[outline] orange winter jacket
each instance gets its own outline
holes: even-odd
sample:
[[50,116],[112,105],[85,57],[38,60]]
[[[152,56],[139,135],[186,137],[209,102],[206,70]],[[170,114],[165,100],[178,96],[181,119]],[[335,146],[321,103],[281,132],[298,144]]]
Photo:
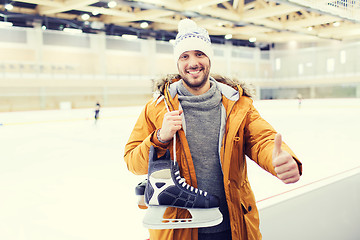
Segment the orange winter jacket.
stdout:
[[[271,125],[262,118],[254,107],[248,91],[245,87],[232,80],[216,77],[215,81],[222,93],[222,103],[223,107],[222,114],[223,127],[220,136],[222,140],[221,148],[219,149],[226,197],[229,211],[232,236],[232,240],[257,240],[262,238],[259,228],[259,217],[254,196],[247,177],[246,155],[261,167],[276,176],[272,162],[272,155],[274,143],[274,139],[276,132]],[[147,174],[148,168],[149,149],[151,145],[157,147],[159,156],[163,155],[168,148],[173,156],[173,142],[164,145],[158,141],[155,133],[162,125],[164,114],[169,110],[177,110],[181,107],[177,97],[176,84],[180,83],[177,76],[175,79],[166,79],[156,85],[161,92],[147,103],[140,115],[125,147],[124,159],[129,170],[138,175]],[[191,185],[197,188],[196,175],[184,130],[177,131],[176,146],[176,156],[182,176]],[[166,229],[164,230],[149,230],[151,240],[198,240],[197,229]],[[167,218],[186,218],[190,217],[187,210],[176,208],[168,208],[165,213]],[[284,142],[282,148],[290,153],[298,163],[300,174],[302,170],[301,163]]]

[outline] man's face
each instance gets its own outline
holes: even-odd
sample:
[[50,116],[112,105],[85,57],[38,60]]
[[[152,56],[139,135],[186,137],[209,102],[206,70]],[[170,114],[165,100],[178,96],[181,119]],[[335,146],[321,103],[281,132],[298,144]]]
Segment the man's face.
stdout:
[[210,64],[210,60],[203,52],[195,50],[191,50],[193,51],[188,51],[181,54],[178,60],[177,64],[179,73],[182,78],[184,82],[189,88],[197,90],[202,88],[209,80]]

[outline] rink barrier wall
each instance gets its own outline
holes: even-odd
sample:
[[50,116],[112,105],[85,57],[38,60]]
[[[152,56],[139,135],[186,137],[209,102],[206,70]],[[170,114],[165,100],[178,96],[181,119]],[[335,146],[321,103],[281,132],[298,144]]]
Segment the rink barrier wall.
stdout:
[[[0,93],[0,112],[15,111],[60,109],[62,102],[70,102],[73,109],[93,107],[96,102],[100,102],[103,106],[112,107],[144,105],[152,96],[152,80],[161,76],[117,75],[105,75],[101,76],[81,75],[48,75],[46,74],[34,75],[29,74],[22,77],[18,74],[12,74],[10,79],[0,79],[1,84]],[[329,85],[318,79],[308,86],[309,82],[304,82],[306,86],[297,85],[293,82],[283,82],[281,87],[270,87],[269,81],[264,86],[253,84],[257,92],[254,99],[295,99],[300,93],[303,99],[320,98],[360,98],[360,82],[357,86],[354,79],[353,84],[345,85]],[[279,81],[272,84],[279,85]]]
[[319,239],[336,240],[341,239],[348,240],[357,239],[360,235],[359,220],[360,222],[360,190],[359,186],[360,180],[360,166],[359,166],[335,175],[333,175],[288,191],[258,201],[259,212],[261,221],[260,226],[263,237],[263,239],[276,239],[281,240],[290,239],[294,240],[313,239]]

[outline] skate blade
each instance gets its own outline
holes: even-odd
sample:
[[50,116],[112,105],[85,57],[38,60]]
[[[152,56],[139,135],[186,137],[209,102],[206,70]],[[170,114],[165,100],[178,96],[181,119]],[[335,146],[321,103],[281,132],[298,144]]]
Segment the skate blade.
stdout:
[[143,227],[150,229],[173,229],[188,228],[192,228],[209,227],[217,225],[221,223],[223,219],[223,217],[218,208],[202,209],[187,209],[191,214],[193,218],[179,219],[164,219],[163,216],[165,211],[167,207],[165,206],[149,206],[145,215],[143,222]]
[[138,207],[141,209],[146,209],[148,208],[144,200],[144,195],[138,195]]

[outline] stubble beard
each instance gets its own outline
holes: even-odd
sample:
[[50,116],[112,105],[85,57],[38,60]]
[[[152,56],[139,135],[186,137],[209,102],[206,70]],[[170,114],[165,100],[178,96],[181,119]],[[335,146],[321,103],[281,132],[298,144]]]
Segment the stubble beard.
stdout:
[[204,75],[201,81],[197,82],[192,82],[184,75],[186,74],[181,74],[179,75],[183,78],[182,79],[188,87],[196,89],[200,88],[205,85],[209,77],[209,71],[206,71],[205,73],[205,69],[201,70],[204,71]]

